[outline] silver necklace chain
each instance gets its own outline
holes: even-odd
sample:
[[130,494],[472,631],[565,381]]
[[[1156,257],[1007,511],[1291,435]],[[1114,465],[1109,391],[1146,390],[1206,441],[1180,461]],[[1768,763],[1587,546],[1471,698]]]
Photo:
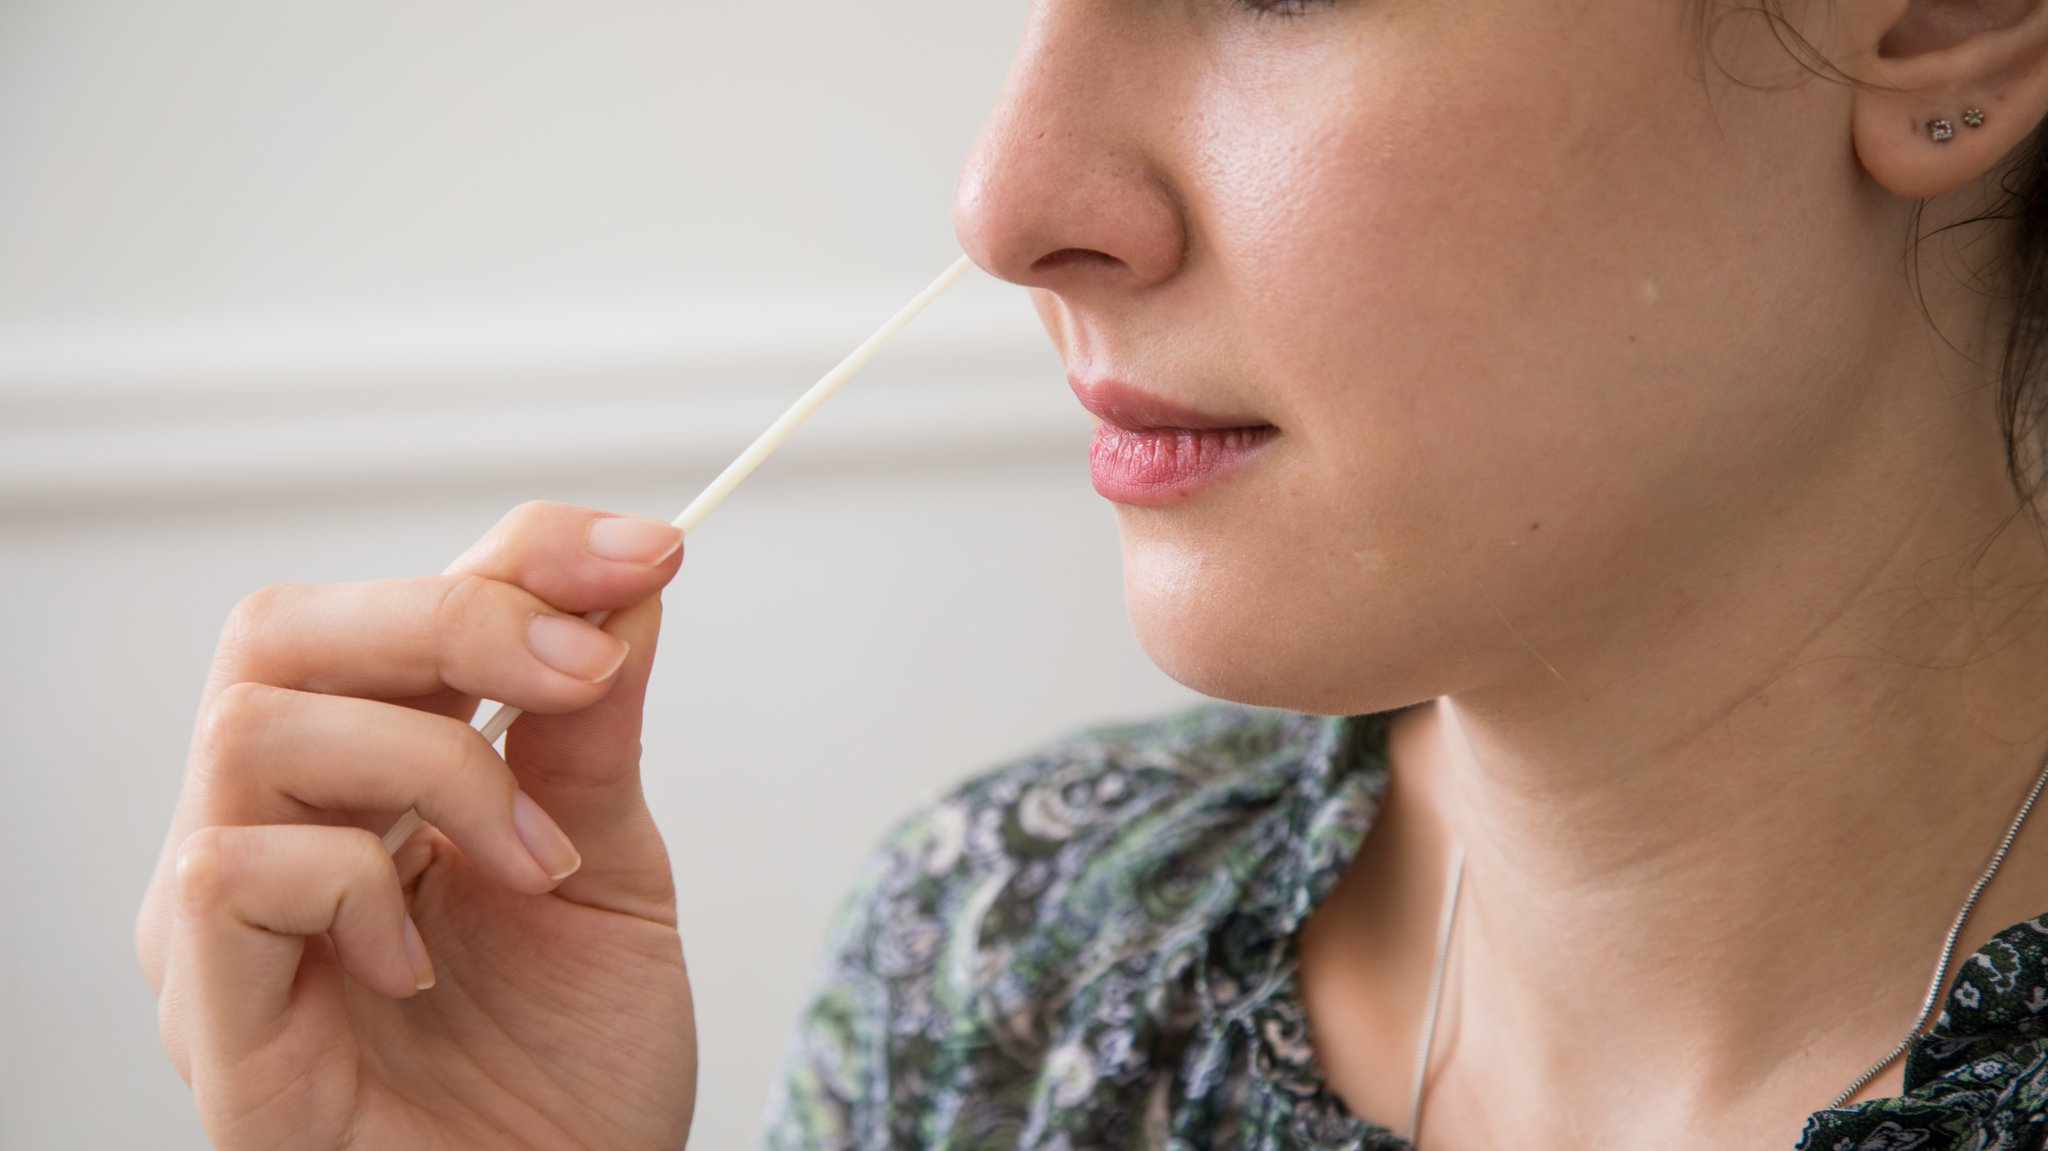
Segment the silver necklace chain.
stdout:
[[1449,874],[1446,884],[1437,936],[1435,957],[1413,1074],[1407,1125],[1411,1138],[1419,1131],[1420,1111],[1446,970],[1446,960],[1459,902],[1466,848],[1461,840],[1453,845]]
[[[2033,785],[2011,821],[1986,869],[1975,881],[1949,930],[1917,1018],[1896,1046],[1854,1080],[1827,1108],[1838,1109],[1910,1048],[1940,1000],[1955,947],[1972,910],[2006,858],[2022,826],[2048,782],[2048,759],[2044,759]],[[1465,845],[1460,841],[1453,846],[1437,936],[1432,973],[1414,1067],[1408,1113],[1407,1133],[1412,1144],[1418,1137],[1422,1103],[1444,985],[1449,949],[1461,894],[1465,855]]]

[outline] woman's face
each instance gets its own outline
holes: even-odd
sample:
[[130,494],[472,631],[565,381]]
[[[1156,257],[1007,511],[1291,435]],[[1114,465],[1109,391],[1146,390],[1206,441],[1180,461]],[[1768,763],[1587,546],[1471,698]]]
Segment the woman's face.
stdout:
[[960,182],[955,224],[966,250],[987,270],[1027,285],[1077,384],[1116,380],[1179,405],[1278,429],[1244,464],[1165,498],[1119,504],[1128,604],[1140,641],[1163,670],[1208,695],[1317,712],[1366,712],[1523,675],[1682,614],[1712,578],[1760,550],[1776,504],[1845,478],[1832,466],[1854,441],[1860,369],[1921,325],[1899,267],[1907,205],[1870,184],[1851,147],[1849,89],[1808,77],[1756,18],[1731,20],[1704,46],[1691,0],[1278,0],[1263,14],[1248,0],[1034,0],[1025,43]]

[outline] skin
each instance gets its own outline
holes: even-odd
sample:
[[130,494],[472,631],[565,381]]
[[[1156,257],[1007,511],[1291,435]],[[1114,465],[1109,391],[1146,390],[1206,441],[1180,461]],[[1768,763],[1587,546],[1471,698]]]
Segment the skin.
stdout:
[[[162,1037],[215,1146],[223,1149],[588,1147],[669,1149],[683,1145],[693,1111],[696,1057],[692,1002],[678,936],[670,863],[639,789],[640,716],[661,617],[657,593],[680,569],[682,536],[668,525],[549,503],[517,508],[440,577],[266,589],[247,598],[228,619],[201,706],[179,806],[137,923],[138,955],[159,996]],[[485,696],[529,712],[512,730],[503,762],[465,722]],[[413,804],[429,824],[390,859],[375,833]],[[404,940],[408,915],[426,945],[420,966]],[[574,617],[613,608],[606,634]],[[605,535],[625,546],[622,560],[592,550]],[[515,818],[516,792],[546,814]],[[558,634],[535,641],[535,620],[549,620]]]
[[[1888,0],[1787,10],[1794,27],[1863,87],[1811,78],[1755,18],[1720,21],[1706,44],[1684,5],[1633,0],[1343,0],[1261,18],[1220,5],[1044,3],[962,182],[955,227],[980,265],[1026,286],[1073,373],[1119,378],[1189,406],[1274,424],[1282,435],[1258,463],[1166,507],[1119,507],[1131,619],[1153,661],[1193,688],[1230,699],[1325,713],[1368,713],[1429,701],[1396,724],[1390,808],[1336,894],[1309,919],[1299,949],[1318,1058],[1354,1112],[1401,1123],[1450,840],[1469,844],[1463,926],[1421,1134],[1428,1148],[1615,1148],[1663,1145],[1676,1130],[1714,1130],[1716,1146],[1779,1147],[1910,1025],[1948,923],[2048,749],[2048,630],[2038,627],[2048,556],[2007,482],[1989,385],[2003,312],[1954,273],[1964,254],[2007,242],[1986,226],[1924,246],[1920,310],[1902,260],[1917,197],[1930,227],[1980,210],[1999,162],[2048,111],[2048,7],[2026,0]],[[1963,937],[1964,948],[2048,907],[2048,827],[2024,838]],[[1937,146],[1923,122],[1982,106],[1987,122]],[[1863,1096],[1897,1091],[1897,1067]]]
[[[2048,549],[2007,486],[1987,381],[2003,314],[1951,273],[2004,238],[1987,227],[1928,241],[1916,300],[1901,259],[1917,197],[1931,226],[1972,214],[2005,156],[2048,111],[2048,5],[2034,0],[1866,0],[1787,13],[1829,61],[1878,87],[1812,80],[1753,19],[1719,21],[1708,45],[1680,0],[1339,0],[1261,16],[1230,1],[1034,0],[1025,44],[960,182],[955,229],[981,267],[1027,287],[1073,374],[1119,378],[1182,404],[1271,423],[1281,432],[1257,464],[1163,507],[1119,507],[1131,618],[1150,656],[1181,681],[1228,699],[1336,714],[1395,709],[1391,799],[1365,848],[1298,940],[1317,1058],[1354,1112],[1400,1122],[1449,841],[1470,847],[1463,918],[1422,1131],[1428,1149],[1661,1147],[1679,1130],[1713,1129],[1715,1146],[1776,1147],[1905,1030],[1955,908],[2048,747]],[[603,560],[585,546],[596,512],[542,504],[518,511],[440,578],[261,592],[231,618],[198,721],[183,799],[137,928],[143,966],[162,995],[165,1040],[221,1147],[527,1146],[675,1147],[689,1123],[695,1054],[666,856],[638,795],[637,729],[662,588],[680,559]],[[529,658],[530,620],[603,608],[631,651],[615,672],[563,677]],[[2048,909],[2048,828],[2029,827],[1962,944]],[[555,818],[584,861],[559,885],[525,852],[509,799],[515,785]],[[452,728],[480,694],[527,708],[500,770]],[[387,865],[367,831],[411,803],[436,827]],[[403,930],[409,908],[441,982],[419,996]],[[1921,125],[1982,106],[1987,124],[1936,146]],[[620,1050],[640,1074],[590,1075]]]

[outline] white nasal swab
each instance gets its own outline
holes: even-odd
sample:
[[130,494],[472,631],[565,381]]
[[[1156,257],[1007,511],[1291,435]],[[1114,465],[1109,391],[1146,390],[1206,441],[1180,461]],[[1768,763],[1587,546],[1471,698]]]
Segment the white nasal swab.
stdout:
[[[671,523],[687,534],[843,384],[881,350],[928,305],[973,267],[971,260],[963,255],[797,400],[695,498]],[[395,854],[422,822],[416,809],[410,809],[384,834],[386,850]],[[494,744],[523,712],[512,705],[501,705],[479,730],[487,741]],[[598,610],[583,617],[592,624],[601,624],[610,613]]]

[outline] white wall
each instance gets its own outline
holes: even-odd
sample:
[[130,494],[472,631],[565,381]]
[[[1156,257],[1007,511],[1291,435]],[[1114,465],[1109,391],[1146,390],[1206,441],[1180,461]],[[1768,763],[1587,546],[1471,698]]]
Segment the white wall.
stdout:
[[[0,12],[0,801],[0,1149],[200,1148],[186,1093],[157,1048],[152,1002],[133,961],[129,926],[171,808],[200,679],[221,617],[242,593],[267,583],[434,572],[511,503],[537,496],[671,515],[762,423],[953,256],[947,213],[954,170],[996,88],[1022,18],[1021,5],[536,3],[148,4],[133,0],[7,0]],[[1086,483],[1086,427],[1019,292],[980,278],[948,296],[698,532],[670,602],[647,731],[649,791],[674,852],[705,1053],[695,1148],[747,1147],[827,915],[873,836],[924,793],[1086,721],[1159,712],[1192,698],[1145,663],[1122,614],[1113,518]]]

